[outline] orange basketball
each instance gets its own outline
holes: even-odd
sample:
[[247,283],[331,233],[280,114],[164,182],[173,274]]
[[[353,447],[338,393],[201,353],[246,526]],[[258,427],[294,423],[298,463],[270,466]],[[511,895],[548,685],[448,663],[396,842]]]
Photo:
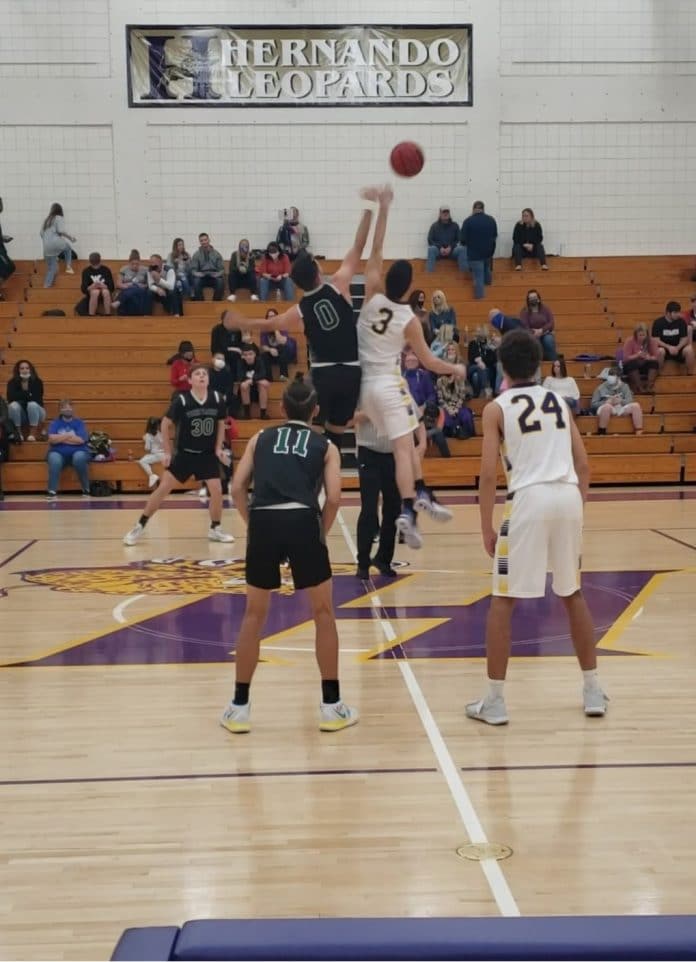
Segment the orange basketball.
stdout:
[[413,142],[401,142],[392,149],[390,156],[390,164],[395,174],[401,177],[409,178],[417,175],[423,169],[425,157],[422,150],[419,145]]

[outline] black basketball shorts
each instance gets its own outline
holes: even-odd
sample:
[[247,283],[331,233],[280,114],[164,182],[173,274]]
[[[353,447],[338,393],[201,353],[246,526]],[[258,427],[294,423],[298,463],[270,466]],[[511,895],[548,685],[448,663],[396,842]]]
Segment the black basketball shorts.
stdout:
[[358,405],[361,381],[361,367],[342,364],[334,364],[326,367],[312,367],[310,372],[312,381],[317,392],[320,410],[319,419],[321,423],[344,426],[351,420]]
[[178,451],[173,458],[168,469],[171,474],[182,484],[192,476],[199,481],[216,479],[220,478],[220,463],[214,453],[203,453],[199,454],[183,451]]
[[275,509],[255,508],[250,511],[247,538],[246,561],[246,581],[249,586],[269,590],[281,587],[280,566],[287,559],[289,563],[296,589],[314,587],[331,578],[331,568],[319,515],[311,508]]

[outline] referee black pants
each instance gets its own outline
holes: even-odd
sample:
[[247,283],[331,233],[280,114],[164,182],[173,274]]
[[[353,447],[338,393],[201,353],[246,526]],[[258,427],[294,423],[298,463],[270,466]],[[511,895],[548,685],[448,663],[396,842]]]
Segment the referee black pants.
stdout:
[[[392,454],[376,452],[361,445],[358,449],[358,461],[361,503],[361,509],[357,524],[358,567],[367,568],[370,563],[372,546],[375,535],[379,532],[379,546],[376,557],[385,564],[390,564],[393,558],[396,533],[395,523],[401,509],[401,500],[396,481],[394,458]],[[378,512],[379,495],[382,494],[382,522],[380,527]]]

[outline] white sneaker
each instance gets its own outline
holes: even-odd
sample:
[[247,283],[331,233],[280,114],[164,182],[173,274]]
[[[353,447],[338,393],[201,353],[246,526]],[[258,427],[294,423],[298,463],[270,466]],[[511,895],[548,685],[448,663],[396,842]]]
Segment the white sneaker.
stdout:
[[440,503],[434,494],[425,488],[418,495],[414,503],[415,508],[419,511],[425,511],[433,520],[443,523],[452,520],[453,516],[453,512],[448,508]]
[[208,533],[208,540],[224,543],[231,543],[235,540],[233,535],[224,532],[218,527],[210,527]]
[[144,527],[139,522],[123,537],[123,543],[128,546],[133,546],[139,541],[144,531]]
[[593,688],[584,688],[583,693],[583,703],[585,715],[589,717],[601,717],[605,715],[607,710],[608,697],[598,686]]
[[357,710],[348,706],[344,702],[340,701],[334,704],[329,704],[321,703],[320,708],[320,731],[329,732],[338,731],[357,724],[359,720],[359,714]]
[[204,485],[198,490],[197,494],[200,499],[205,499],[208,497],[208,493],[207,489],[205,485]]
[[153,473],[149,476],[148,484],[149,488],[155,487],[159,481],[159,476]]
[[397,531],[404,537],[404,543],[414,550],[421,549],[423,541],[422,537],[418,529],[415,514],[403,510],[396,520],[396,525]]
[[227,297],[227,301],[232,302],[236,302],[236,296],[235,294],[231,294]]
[[251,294],[250,300],[253,302],[257,302],[260,300],[259,299],[258,295],[255,294]]
[[485,698],[477,702],[467,704],[465,709],[467,717],[478,720],[490,725],[505,725],[509,722],[504,697],[491,698],[488,694]]
[[249,733],[251,729],[250,722],[250,703],[240,706],[230,703],[225,710],[220,719],[220,725],[233,734],[240,734]]
[[72,267],[66,267],[65,273],[68,274],[72,275],[75,273]]
[[36,437],[32,434],[29,434],[26,439],[28,443],[29,442],[34,442],[36,441]]

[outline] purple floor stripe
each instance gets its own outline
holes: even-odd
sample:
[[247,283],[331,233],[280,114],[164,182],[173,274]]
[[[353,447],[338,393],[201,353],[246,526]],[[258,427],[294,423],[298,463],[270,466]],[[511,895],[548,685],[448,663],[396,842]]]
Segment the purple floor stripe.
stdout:
[[4,567],[6,565],[32,546],[37,543],[37,539],[33,539],[28,542],[22,547],[9,556],[3,561],[0,563],[0,567]]

